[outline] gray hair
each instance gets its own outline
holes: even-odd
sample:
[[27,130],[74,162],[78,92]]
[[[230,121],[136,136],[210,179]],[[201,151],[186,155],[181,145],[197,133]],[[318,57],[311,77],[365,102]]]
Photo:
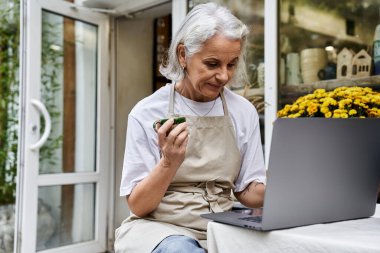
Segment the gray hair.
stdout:
[[207,3],[195,6],[188,14],[172,40],[168,53],[167,60],[163,62],[160,67],[161,74],[172,81],[178,81],[184,79],[184,71],[179,62],[177,52],[177,48],[179,44],[183,44],[185,48],[186,57],[190,57],[199,51],[205,42],[214,35],[219,34],[231,39],[241,39],[241,54],[233,77],[231,81],[237,84],[245,83],[246,85],[248,79],[247,76],[245,59],[248,30],[247,26],[237,18],[225,7],[219,6],[214,3]]

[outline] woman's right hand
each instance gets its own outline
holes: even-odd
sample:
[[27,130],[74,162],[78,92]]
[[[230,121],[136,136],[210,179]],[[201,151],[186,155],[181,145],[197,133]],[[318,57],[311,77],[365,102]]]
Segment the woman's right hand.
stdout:
[[187,127],[187,122],[184,122],[177,125],[173,125],[174,121],[172,118],[165,122],[162,126],[157,123],[156,128],[158,135],[158,143],[161,153],[161,161],[163,166],[178,169],[184,160],[185,156],[186,147],[188,142],[188,137],[189,133]]

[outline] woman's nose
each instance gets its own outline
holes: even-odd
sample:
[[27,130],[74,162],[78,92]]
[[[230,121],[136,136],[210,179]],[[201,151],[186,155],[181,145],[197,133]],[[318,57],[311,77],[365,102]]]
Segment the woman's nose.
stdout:
[[226,67],[223,67],[219,69],[217,74],[216,77],[219,81],[225,82],[228,81],[229,77],[228,71]]

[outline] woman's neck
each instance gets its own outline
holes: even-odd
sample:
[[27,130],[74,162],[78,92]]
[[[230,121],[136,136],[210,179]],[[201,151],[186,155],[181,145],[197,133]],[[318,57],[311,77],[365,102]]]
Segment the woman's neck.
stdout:
[[190,82],[186,81],[186,79],[182,79],[182,80],[176,83],[175,84],[175,89],[178,93],[184,97],[197,102],[209,102],[214,100],[218,97],[214,98],[206,97],[201,94],[201,92],[196,90]]

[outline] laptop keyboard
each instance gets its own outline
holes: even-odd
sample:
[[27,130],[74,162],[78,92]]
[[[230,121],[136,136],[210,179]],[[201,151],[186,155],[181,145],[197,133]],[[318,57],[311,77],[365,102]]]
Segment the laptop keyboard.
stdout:
[[251,216],[247,217],[239,218],[241,220],[249,221],[254,222],[258,222],[259,224],[262,220],[262,216]]

